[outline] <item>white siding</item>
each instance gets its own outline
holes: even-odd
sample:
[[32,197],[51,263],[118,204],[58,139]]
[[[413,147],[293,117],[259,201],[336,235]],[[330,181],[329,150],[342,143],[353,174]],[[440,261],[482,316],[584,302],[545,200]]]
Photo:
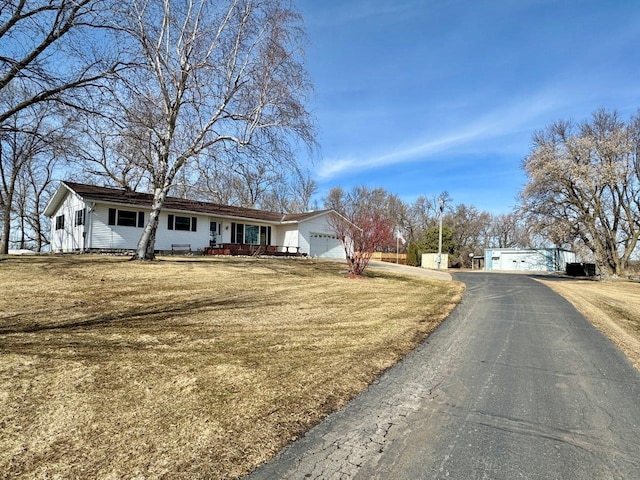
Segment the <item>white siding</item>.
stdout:
[[557,248],[544,248],[540,249],[489,249],[485,250],[485,269],[490,270],[513,271],[560,271],[565,270],[567,262],[575,262],[575,253]]
[[[312,234],[317,235],[324,235],[331,236],[336,235],[328,220],[330,212],[323,215],[306,221],[300,222],[298,226],[299,236],[299,245],[301,253],[311,254],[311,242]],[[342,246],[338,248],[335,242],[328,241],[326,245],[327,250],[318,254],[318,256],[328,258],[345,258],[346,255]]]
[[273,238],[277,239],[276,240],[275,244],[281,247],[299,247],[299,232],[297,226],[288,226],[280,226],[275,228],[276,234]]
[[97,249],[134,250],[137,246],[138,242],[143,231],[143,228],[127,226],[108,225],[109,208],[113,208],[130,211],[144,211],[145,215],[145,224],[149,217],[149,211],[132,207],[121,207],[98,204],[93,207],[90,216],[91,224],[88,226],[91,233],[91,241],[88,248]]
[[[76,226],[76,211],[84,209],[85,205],[81,198],[74,194],[69,192],[60,206],[51,218],[51,252],[68,252],[81,251],[84,247],[84,240],[83,235],[84,229],[83,225]],[[64,228],[60,229],[56,229],[56,218],[64,214]]]
[[[217,220],[207,216],[167,211],[161,212],[156,237],[155,250],[171,250],[171,244],[190,244],[193,251],[202,250],[209,245],[209,220]],[[90,248],[97,249],[123,249],[132,250],[136,248],[143,231],[143,227],[108,225],[109,208],[113,208],[131,211],[143,211],[145,216],[145,226],[149,219],[150,210],[131,207],[117,207],[106,205],[97,205],[92,213],[92,223],[91,228],[92,236]],[[171,230],[168,229],[168,218],[169,214],[196,218],[196,232]]]
[[[155,250],[171,250],[171,244],[190,244],[193,251],[201,250],[209,246],[209,222],[211,217],[200,215],[167,211],[160,214],[159,223],[157,232]],[[196,232],[188,231],[168,230],[168,214],[180,216],[193,217],[197,218],[196,226],[197,228]]]
[[310,235],[310,248],[309,255],[313,257],[324,258],[345,258],[345,251],[341,241],[337,238],[335,234],[311,232]]

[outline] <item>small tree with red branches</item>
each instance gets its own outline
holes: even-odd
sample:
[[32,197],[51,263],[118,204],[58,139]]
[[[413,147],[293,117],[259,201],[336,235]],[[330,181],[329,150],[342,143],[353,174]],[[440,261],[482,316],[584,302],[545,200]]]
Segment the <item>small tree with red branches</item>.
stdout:
[[346,215],[333,215],[330,221],[336,235],[344,247],[350,275],[362,276],[368,266],[373,252],[393,240],[393,222],[388,219],[384,212],[370,207],[365,203],[351,205]]

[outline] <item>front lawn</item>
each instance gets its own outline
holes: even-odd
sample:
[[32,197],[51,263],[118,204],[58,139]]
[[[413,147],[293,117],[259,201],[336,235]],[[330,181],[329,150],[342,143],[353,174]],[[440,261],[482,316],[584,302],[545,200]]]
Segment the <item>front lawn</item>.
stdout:
[[0,478],[236,478],[266,460],[331,411],[343,405],[436,328],[461,298],[463,284],[377,274],[361,280],[344,278],[342,264],[304,259],[164,258],[152,263],[129,262],[122,258],[90,256],[0,258]]
[[545,280],[544,283],[571,302],[589,321],[612,341],[629,359],[636,369],[640,370],[640,283],[621,280],[598,281],[586,280]]

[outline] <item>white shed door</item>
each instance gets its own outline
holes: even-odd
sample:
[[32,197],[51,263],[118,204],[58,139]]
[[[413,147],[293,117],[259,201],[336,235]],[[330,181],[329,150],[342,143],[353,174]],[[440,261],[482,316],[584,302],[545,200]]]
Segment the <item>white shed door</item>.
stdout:
[[311,233],[310,238],[310,256],[318,258],[345,258],[345,252],[339,239],[334,235],[322,233]]

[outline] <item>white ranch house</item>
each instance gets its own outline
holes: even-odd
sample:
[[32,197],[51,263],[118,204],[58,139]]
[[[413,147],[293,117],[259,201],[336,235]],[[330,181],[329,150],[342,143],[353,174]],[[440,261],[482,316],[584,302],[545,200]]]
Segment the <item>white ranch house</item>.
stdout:
[[[263,253],[308,255],[312,257],[335,258],[345,258],[344,249],[332,230],[328,219],[333,215],[338,215],[334,210],[327,210],[297,214],[284,214],[169,197],[160,215],[155,245],[156,251],[170,251],[176,249],[187,249],[212,254],[253,252],[256,248],[263,247]],[[152,195],[113,188],[102,187],[66,181],[61,183],[45,209],[45,215],[51,218],[51,252],[127,251],[135,249],[151,211]]]

